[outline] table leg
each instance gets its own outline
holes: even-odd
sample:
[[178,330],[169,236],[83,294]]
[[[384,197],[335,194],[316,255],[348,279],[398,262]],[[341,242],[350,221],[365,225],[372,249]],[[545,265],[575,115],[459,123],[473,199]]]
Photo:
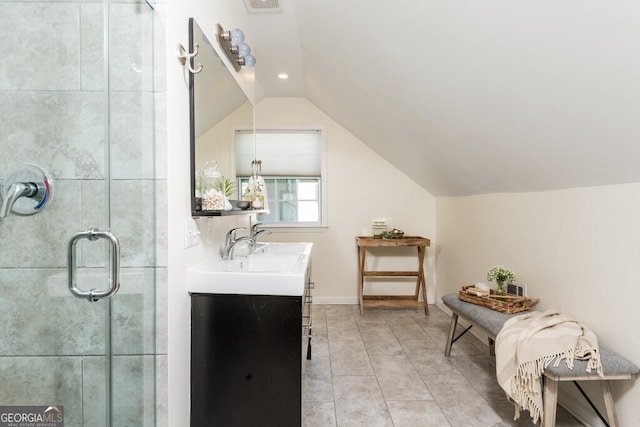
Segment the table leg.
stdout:
[[[426,283],[424,271],[424,263],[426,248],[422,246],[418,246],[418,251],[419,264],[418,273],[418,283],[421,288],[424,301],[424,307],[425,315],[429,315],[428,303],[426,289]],[[419,289],[417,289],[416,299],[418,300],[419,296]]]
[[359,298],[360,310],[361,316],[363,313],[363,297],[364,289],[363,291],[364,281],[365,261],[366,253],[366,249],[358,246],[358,258],[359,262],[358,281],[358,294]]
[[415,295],[414,297],[416,301],[418,301],[421,290],[422,284],[421,278],[422,276],[420,267],[421,263],[420,261],[422,254],[421,247],[417,247],[418,255],[418,262],[419,264],[418,269],[418,273],[416,279],[416,284]]

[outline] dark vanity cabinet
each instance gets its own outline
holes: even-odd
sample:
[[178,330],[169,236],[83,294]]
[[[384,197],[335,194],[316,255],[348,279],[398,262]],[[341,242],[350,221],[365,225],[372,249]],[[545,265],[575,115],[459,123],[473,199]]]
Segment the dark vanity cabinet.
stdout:
[[302,417],[302,377],[303,361],[310,355],[302,342],[310,344],[304,325],[310,322],[310,315],[306,319],[309,304],[304,303],[308,296],[306,290],[303,296],[277,296],[222,294],[191,294],[191,427],[232,426],[300,426]]

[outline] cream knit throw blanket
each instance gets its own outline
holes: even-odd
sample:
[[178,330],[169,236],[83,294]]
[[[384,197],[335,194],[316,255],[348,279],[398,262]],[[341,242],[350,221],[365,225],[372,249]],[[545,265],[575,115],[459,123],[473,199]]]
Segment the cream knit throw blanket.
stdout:
[[573,369],[574,358],[588,360],[587,373],[594,369],[602,376],[602,369],[599,355],[597,338],[588,328],[577,321],[572,315],[559,314],[556,309],[542,312],[534,311],[508,319],[497,336],[495,344],[497,380],[515,406],[515,415],[514,420],[519,418],[521,409],[529,410],[535,424],[543,414],[543,403],[540,378],[545,368],[552,362],[557,367],[564,358],[569,369]]

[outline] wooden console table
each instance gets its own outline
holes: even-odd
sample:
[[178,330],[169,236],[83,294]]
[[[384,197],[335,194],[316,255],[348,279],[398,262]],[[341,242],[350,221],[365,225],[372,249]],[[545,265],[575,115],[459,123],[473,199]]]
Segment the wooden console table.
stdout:
[[[356,236],[356,242],[358,253],[359,271],[358,278],[358,286],[360,309],[362,315],[364,307],[424,307],[425,315],[429,315],[424,269],[424,262],[426,247],[430,245],[430,240],[426,238],[417,236],[409,236],[397,239],[385,239],[366,236]],[[418,261],[418,271],[367,271],[365,263],[367,248],[381,248],[417,247]],[[416,287],[414,295],[364,295],[364,283],[366,277],[416,277]],[[422,290],[423,301],[419,298]]]

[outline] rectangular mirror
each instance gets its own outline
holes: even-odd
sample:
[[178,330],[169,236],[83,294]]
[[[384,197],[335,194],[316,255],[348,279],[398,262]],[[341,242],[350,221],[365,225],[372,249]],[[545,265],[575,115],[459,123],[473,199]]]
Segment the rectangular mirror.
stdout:
[[[242,210],[236,207],[239,192],[235,187],[236,181],[234,159],[234,130],[254,130],[254,107],[214,49],[213,43],[217,43],[215,37],[210,41],[194,19],[189,18],[189,52],[199,51],[191,60],[191,67],[196,70],[202,66],[202,70],[196,74],[189,72],[190,103],[191,209],[193,216],[214,216],[255,212]],[[203,197],[210,188],[219,186],[224,179],[234,184],[230,195],[232,210],[212,209],[213,205],[206,196],[203,203]]]

